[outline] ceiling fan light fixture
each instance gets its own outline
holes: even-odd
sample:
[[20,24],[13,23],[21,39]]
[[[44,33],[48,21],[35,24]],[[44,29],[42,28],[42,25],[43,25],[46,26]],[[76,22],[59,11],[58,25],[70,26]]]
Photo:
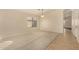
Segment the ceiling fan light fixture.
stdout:
[[45,17],[44,16],[44,12],[42,8],[41,13],[42,11],[41,18]]

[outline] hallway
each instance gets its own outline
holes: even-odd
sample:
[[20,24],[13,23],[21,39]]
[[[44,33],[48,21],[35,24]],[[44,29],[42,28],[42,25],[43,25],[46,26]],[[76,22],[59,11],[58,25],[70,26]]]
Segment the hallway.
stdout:
[[47,49],[50,50],[78,50],[79,49],[79,45],[77,41],[76,40],[76,39],[73,35],[71,31],[67,30],[68,31],[65,31],[64,35],[58,36],[55,41],[54,41],[49,45]]

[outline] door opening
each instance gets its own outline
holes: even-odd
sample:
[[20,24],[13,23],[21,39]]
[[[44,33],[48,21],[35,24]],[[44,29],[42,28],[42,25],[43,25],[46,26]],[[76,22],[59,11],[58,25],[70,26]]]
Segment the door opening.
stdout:
[[72,11],[69,9],[65,9],[63,13],[64,17],[64,32],[67,31],[71,31],[72,29]]

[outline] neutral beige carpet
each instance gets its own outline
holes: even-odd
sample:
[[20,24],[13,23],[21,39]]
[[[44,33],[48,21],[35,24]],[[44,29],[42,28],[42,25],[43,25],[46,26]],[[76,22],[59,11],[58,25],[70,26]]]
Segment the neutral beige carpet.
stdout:
[[35,30],[33,31],[34,30],[27,32],[29,33],[24,34],[11,37],[4,39],[2,39],[2,43],[4,41],[12,41],[13,43],[5,48],[3,49],[6,50],[42,50],[46,49],[51,42],[55,39],[58,34],[59,36],[59,33],[46,32],[44,31]]

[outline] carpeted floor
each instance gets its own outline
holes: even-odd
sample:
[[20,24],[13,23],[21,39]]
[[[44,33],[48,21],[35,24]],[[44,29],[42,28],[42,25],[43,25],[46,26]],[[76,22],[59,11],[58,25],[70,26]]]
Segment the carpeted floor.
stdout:
[[8,37],[4,39],[3,38],[1,42],[9,41],[13,42],[7,46],[5,46],[6,45],[8,44],[4,43],[1,43],[5,45],[4,46],[6,47],[0,49],[7,50],[45,50],[51,42],[55,39],[58,34],[59,36],[59,33],[55,33],[51,32],[40,31],[36,30],[37,31],[33,30],[35,31],[30,31],[27,33],[20,35],[9,37]]

